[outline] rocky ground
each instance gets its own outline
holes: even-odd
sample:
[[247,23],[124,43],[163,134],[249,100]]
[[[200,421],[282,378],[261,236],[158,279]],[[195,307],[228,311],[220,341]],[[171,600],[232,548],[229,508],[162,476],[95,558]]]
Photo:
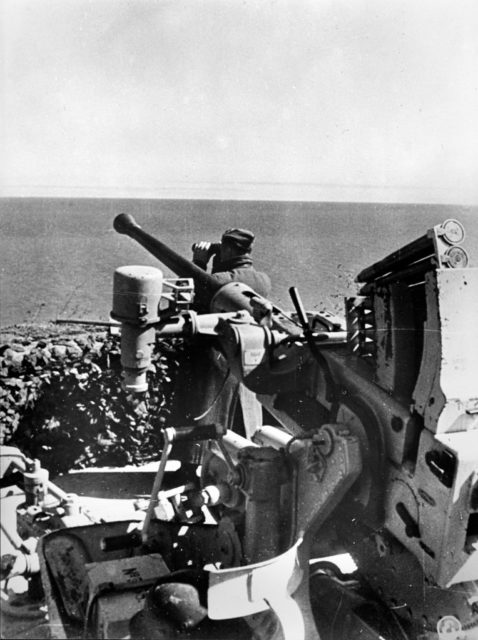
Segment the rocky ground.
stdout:
[[[180,341],[161,342],[155,351],[149,376],[150,392],[134,398],[122,391],[119,336],[106,329],[90,326],[43,324],[11,326],[0,331],[0,444],[16,446],[30,458],[38,458],[60,488],[68,492],[74,491],[83,496],[96,496],[100,490],[101,498],[82,497],[83,503],[106,519],[121,519],[123,510],[127,519],[132,518],[133,506],[132,493],[148,493],[152,483],[153,471],[147,472],[148,466],[137,467],[149,460],[157,460],[161,446],[160,429],[168,420],[174,389],[173,381],[177,370],[177,354],[182,350]],[[30,601],[25,592],[27,582],[18,576],[10,581],[7,588],[4,580],[0,584],[0,638],[49,638],[44,608]],[[119,473],[101,474],[94,472],[94,467],[120,467]],[[106,498],[113,491],[122,499],[111,501]],[[2,549],[6,512],[2,512]]]
[[0,444],[18,446],[27,456],[39,458],[52,474],[62,473],[70,469],[90,466],[136,464],[157,456],[159,446],[158,435],[161,425],[167,422],[178,343],[161,343],[154,356],[150,380],[151,392],[136,398],[126,395],[121,388],[119,336],[93,326],[44,324],[46,325],[16,325],[2,330],[0,336]]

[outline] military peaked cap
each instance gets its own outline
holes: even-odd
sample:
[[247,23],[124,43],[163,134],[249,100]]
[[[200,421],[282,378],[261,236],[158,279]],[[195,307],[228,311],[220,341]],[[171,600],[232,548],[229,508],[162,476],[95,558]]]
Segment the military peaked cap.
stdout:
[[225,231],[222,237],[222,241],[226,240],[234,243],[240,248],[244,250],[249,250],[253,243],[255,236],[251,231],[245,229],[233,228]]

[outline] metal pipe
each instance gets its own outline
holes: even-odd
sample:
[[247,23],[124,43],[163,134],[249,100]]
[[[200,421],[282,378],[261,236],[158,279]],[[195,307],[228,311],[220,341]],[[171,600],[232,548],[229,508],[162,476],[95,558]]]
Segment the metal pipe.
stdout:
[[[221,442],[227,453],[230,457],[233,463],[237,465],[239,452],[246,447],[257,447],[257,445],[246,438],[229,430],[225,434],[221,439]],[[212,441],[210,447],[215,454],[225,458],[224,453],[219,445],[217,441]]]
[[158,494],[161,488],[168,459],[171,452],[175,434],[175,430],[171,428],[167,428],[163,430],[164,445],[158,468],[153,485],[147,511],[144,520],[141,533],[141,538],[144,545],[147,542],[150,524],[154,513],[154,509],[158,502]]
[[369,282],[392,271],[405,266],[410,263],[426,257],[434,253],[434,245],[433,240],[427,233],[419,238],[390,254],[381,260],[362,270],[355,279],[356,282]]
[[373,282],[369,282],[362,287],[360,291],[360,295],[366,295],[372,292],[375,287],[392,283],[400,280],[405,281],[416,278],[417,276],[421,276],[426,272],[436,268],[436,260],[433,256],[418,262],[408,267],[390,274],[384,277],[379,278]]
[[54,324],[63,324],[86,325],[90,325],[110,327],[119,327],[121,326],[119,322],[113,321],[85,320],[75,319],[56,319]]
[[[292,434],[273,426],[262,425],[256,429],[252,437],[252,441],[259,446],[270,446],[276,449],[285,449],[294,437]],[[299,440],[296,441],[297,446],[301,446]]]

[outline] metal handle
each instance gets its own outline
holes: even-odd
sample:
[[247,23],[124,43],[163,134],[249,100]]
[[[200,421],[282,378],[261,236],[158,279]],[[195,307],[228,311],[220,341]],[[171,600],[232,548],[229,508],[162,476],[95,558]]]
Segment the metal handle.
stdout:
[[158,468],[153,485],[146,514],[141,533],[141,539],[144,545],[147,541],[150,524],[154,513],[154,509],[158,502],[158,494],[161,488],[165,472],[168,459],[171,452],[174,441],[193,441],[213,439],[217,437],[218,430],[215,424],[201,426],[199,425],[174,428],[170,427],[163,430],[164,445]]
[[174,428],[170,428],[167,430],[175,432],[172,437],[175,442],[186,441],[199,441],[212,439],[216,439],[218,436],[218,430],[216,424],[210,424],[206,425],[200,425],[186,426]]
[[305,334],[310,331],[309,322],[308,324],[307,316],[300,297],[297,287],[289,287],[289,294],[291,298],[293,303],[300,323]]

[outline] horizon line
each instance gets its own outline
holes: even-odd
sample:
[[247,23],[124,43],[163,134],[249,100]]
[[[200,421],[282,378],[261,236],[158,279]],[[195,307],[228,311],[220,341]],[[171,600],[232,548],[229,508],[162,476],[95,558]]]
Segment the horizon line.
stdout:
[[421,187],[414,187],[402,185],[376,186],[372,185],[343,185],[307,183],[285,183],[271,182],[265,183],[239,182],[231,183],[197,183],[175,182],[160,187],[134,186],[122,187],[90,185],[78,186],[28,185],[13,185],[3,186],[0,193],[1,198],[56,198],[168,199],[175,200],[187,199],[210,200],[233,200],[313,202],[353,202],[399,204],[423,204],[469,206],[478,206],[478,190],[451,190],[446,187],[425,186]]

